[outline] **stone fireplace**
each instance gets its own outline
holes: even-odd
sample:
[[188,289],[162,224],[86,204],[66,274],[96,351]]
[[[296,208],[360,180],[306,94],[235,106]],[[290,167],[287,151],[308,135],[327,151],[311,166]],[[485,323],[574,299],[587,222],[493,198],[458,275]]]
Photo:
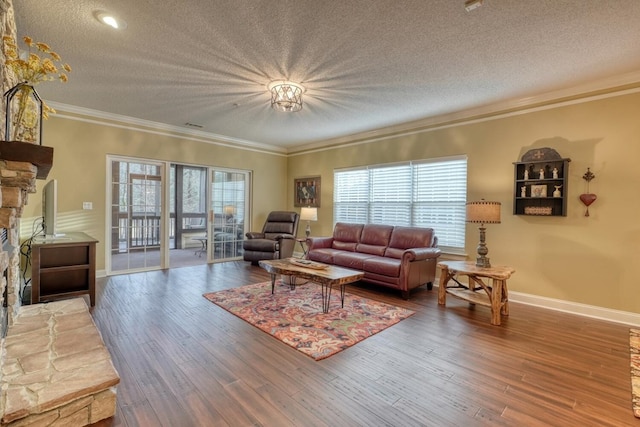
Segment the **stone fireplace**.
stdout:
[[23,284],[20,276],[19,221],[30,194],[36,192],[36,179],[45,179],[51,169],[53,158],[53,148],[20,142],[0,141],[0,234],[2,241],[0,252],[0,285],[2,338],[0,356],[0,426],[84,426],[114,416],[116,406],[116,388],[119,378],[86,303],[82,298],[22,306],[21,291]]
[[18,142],[0,142],[0,229],[3,237],[2,248],[0,255],[0,292],[4,309],[3,317],[0,321],[7,325],[11,325],[16,314],[21,305],[21,294],[22,282],[20,278],[20,246],[18,221],[27,202],[29,193],[36,193],[36,179],[45,179],[52,165],[53,157],[53,148]]

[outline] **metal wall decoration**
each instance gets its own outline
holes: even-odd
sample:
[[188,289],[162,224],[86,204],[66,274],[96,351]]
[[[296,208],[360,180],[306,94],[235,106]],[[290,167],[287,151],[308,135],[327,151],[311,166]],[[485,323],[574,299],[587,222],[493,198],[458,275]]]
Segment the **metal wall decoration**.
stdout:
[[590,216],[589,211],[589,207],[592,203],[596,201],[597,195],[589,192],[589,187],[590,181],[596,177],[590,170],[590,168],[587,168],[587,172],[582,177],[587,183],[587,189],[586,193],[581,194],[579,197],[582,202],[586,207],[586,211],[584,216]]

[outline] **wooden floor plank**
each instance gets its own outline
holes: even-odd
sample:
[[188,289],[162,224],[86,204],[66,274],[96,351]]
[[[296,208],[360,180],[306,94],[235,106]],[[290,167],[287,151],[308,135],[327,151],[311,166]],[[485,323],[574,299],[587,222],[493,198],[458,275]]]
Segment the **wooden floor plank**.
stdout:
[[91,310],[120,376],[116,417],[99,426],[203,425],[254,426],[306,425],[311,426],[409,425],[442,426],[639,426],[631,411],[628,338],[629,326],[513,303],[501,326],[490,326],[490,310],[451,298],[445,307],[437,305],[437,291],[420,287],[405,301],[397,291],[366,284],[348,285],[347,292],[417,311],[413,316],[332,357],[317,362],[204,299],[201,294],[270,280],[265,271],[246,262],[231,262],[101,278],[97,283],[97,305]]

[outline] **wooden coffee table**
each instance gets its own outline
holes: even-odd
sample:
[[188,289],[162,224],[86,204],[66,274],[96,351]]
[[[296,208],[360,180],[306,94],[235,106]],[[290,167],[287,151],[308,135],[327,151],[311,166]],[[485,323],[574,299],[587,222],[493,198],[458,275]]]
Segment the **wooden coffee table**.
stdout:
[[259,261],[259,265],[271,274],[272,295],[275,289],[275,281],[278,274],[284,275],[289,277],[289,284],[293,290],[296,284],[295,282],[296,278],[303,278],[321,285],[322,293],[322,312],[326,314],[329,310],[331,292],[333,285],[340,286],[341,299],[342,307],[344,307],[344,297],[346,285],[360,280],[364,277],[364,273],[360,271],[329,265],[325,268],[320,269],[310,268],[294,264],[288,259],[280,260],[265,260]]

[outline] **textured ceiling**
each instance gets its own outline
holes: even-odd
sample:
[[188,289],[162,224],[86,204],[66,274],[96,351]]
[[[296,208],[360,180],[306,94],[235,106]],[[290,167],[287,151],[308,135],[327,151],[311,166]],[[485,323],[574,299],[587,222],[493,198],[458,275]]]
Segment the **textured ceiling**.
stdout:
[[[485,0],[482,7],[466,13],[463,0],[269,0],[80,0],[14,0],[18,33],[48,43],[74,68],[67,83],[47,83],[37,87],[40,94],[58,107],[73,106],[186,128],[186,122],[203,126],[199,130],[230,141],[288,149],[369,132],[386,127],[508,101],[518,102],[545,93],[623,76],[634,80],[640,71],[640,0]],[[266,84],[279,78],[299,82],[306,87],[302,112],[282,113],[271,109]],[[116,31],[98,22],[94,14],[103,9],[127,21],[127,29]]]

